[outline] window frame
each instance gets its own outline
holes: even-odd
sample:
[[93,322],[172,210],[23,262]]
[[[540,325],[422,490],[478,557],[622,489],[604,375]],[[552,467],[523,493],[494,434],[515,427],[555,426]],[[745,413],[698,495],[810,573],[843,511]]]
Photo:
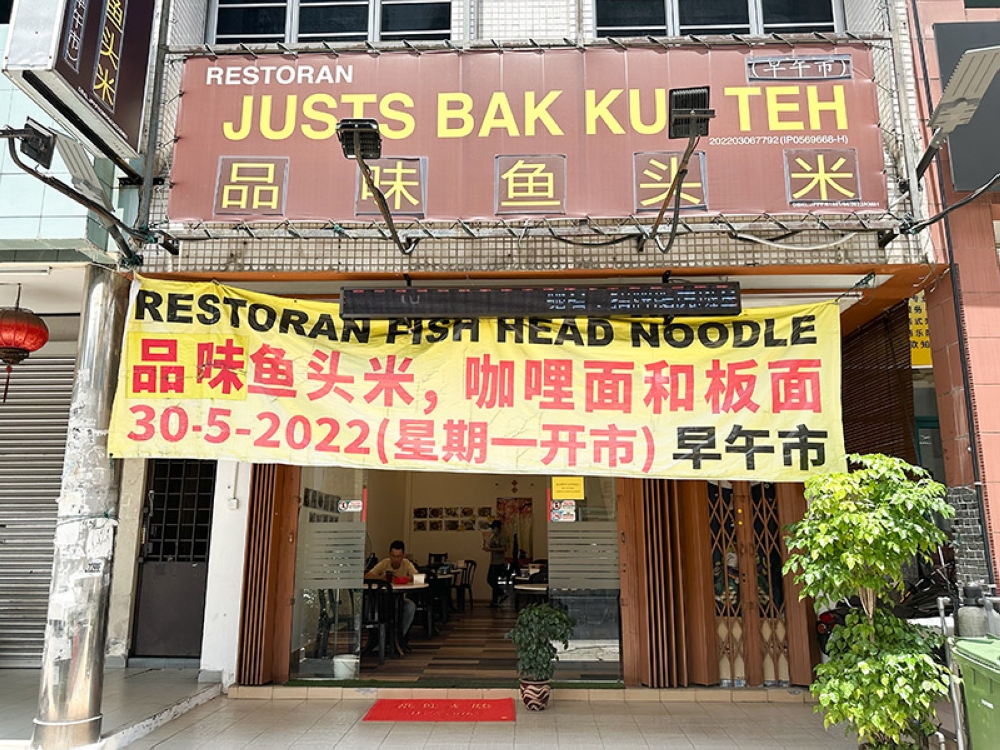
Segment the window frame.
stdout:
[[[273,0],[262,2],[235,3],[231,5],[222,5],[219,0],[210,0],[207,21],[206,37],[210,44],[275,44],[275,41],[258,41],[245,39],[237,41],[218,41],[218,22],[220,8],[233,7],[284,7],[285,23],[284,38],[278,44],[303,44],[328,42],[337,43],[338,39],[307,39],[303,41],[299,39],[301,0]],[[390,34],[388,39],[383,40],[381,28],[383,4],[393,5],[397,4],[428,5],[447,3],[452,11],[455,0],[365,0],[368,7],[368,21],[365,41],[371,42],[388,41],[400,41],[395,34]],[[449,39],[454,33],[454,25],[449,20]],[[420,41],[422,34],[414,33],[412,41]],[[344,43],[358,43],[358,40],[344,40]]]
[[[798,32],[766,31],[764,25],[763,0],[745,0],[748,6],[749,36],[763,36],[778,33],[802,33]],[[665,36],[671,37],[692,36],[690,32],[681,31],[679,0],[662,0],[665,7]],[[846,19],[843,0],[828,0],[832,8],[833,29],[825,33],[842,34],[846,28]],[[597,7],[601,0],[593,0],[593,32],[595,38],[606,38],[615,34],[602,34],[597,23]],[[737,32],[703,32],[694,34],[695,36],[721,33],[725,34]],[[660,33],[649,33],[648,36],[660,36]]]

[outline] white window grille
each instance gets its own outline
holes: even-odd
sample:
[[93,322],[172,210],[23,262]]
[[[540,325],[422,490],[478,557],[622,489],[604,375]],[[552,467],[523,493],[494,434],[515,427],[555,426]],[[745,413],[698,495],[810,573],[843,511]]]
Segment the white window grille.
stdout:
[[754,34],[833,33],[843,30],[843,14],[839,0],[689,0],[595,0],[596,33],[597,37],[625,37],[729,34],[750,35]]
[[208,37],[218,44],[304,43],[324,41],[331,42],[444,40],[451,38],[451,2],[438,0],[215,0]]

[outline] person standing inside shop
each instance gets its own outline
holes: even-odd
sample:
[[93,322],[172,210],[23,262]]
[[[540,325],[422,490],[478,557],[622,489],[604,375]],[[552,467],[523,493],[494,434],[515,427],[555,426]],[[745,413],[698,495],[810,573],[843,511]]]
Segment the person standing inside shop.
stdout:
[[492,591],[492,600],[489,608],[497,608],[507,597],[499,581],[505,570],[505,555],[509,540],[502,533],[503,523],[499,520],[494,520],[491,525],[491,535],[484,540],[484,550],[490,552],[490,564],[488,570],[487,579]]

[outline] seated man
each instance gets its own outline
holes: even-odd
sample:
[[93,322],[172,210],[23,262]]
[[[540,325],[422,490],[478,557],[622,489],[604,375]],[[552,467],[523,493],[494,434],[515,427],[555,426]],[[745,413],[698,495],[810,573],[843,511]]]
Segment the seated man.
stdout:
[[[387,580],[392,583],[396,579],[407,579],[407,582],[412,582],[417,571],[412,562],[405,558],[405,546],[403,540],[396,540],[390,543],[390,556],[382,560],[365,574],[365,578]],[[402,603],[402,620],[400,624],[400,632],[405,639],[414,618],[417,604],[403,596]]]

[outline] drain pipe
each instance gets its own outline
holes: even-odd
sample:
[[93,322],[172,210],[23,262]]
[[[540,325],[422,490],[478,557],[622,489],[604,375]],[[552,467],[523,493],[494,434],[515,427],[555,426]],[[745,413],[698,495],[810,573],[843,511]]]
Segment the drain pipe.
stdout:
[[951,649],[952,639],[948,634],[947,623],[944,606],[952,600],[947,597],[938,597],[937,604],[942,634],[944,641],[945,665],[948,671],[949,690],[955,722],[957,750],[965,750],[965,735],[958,684],[955,675]]
[[112,561],[119,500],[120,461],[108,459],[107,443],[112,399],[118,379],[118,369],[129,281],[116,270],[92,264],[88,269],[78,345],[78,358],[71,404],[54,543],[54,555],[42,660],[38,711],[30,744],[31,750],[69,750],[97,743],[100,739],[104,660]]

